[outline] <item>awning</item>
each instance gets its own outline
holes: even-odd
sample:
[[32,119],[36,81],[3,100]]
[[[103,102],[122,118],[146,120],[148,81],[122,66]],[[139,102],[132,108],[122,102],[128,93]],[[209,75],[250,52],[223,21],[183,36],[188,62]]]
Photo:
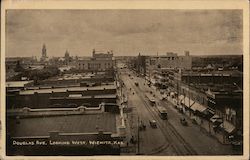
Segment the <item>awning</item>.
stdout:
[[178,109],[182,109],[182,106],[180,105],[176,105]]
[[226,121],[225,121],[219,126],[222,128],[228,133],[232,133],[235,129],[235,126],[232,124]]
[[195,111],[204,112],[207,108],[204,106],[198,103],[194,103],[191,107],[192,110]]
[[185,97],[183,101],[180,103],[182,103],[186,106],[189,107],[193,105],[194,103],[194,101],[193,100],[188,98],[189,97]]
[[170,92],[170,96],[173,96],[174,94],[174,92]]
[[207,108],[207,111],[213,115],[215,114],[215,111],[213,109],[209,108]]
[[211,120],[209,121],[213,122],[213,123],[217,121],[222,123],[222,118],[218,116],[220,115],[215,115],[209,119]]
[[185,96],[181,95],[178,97],[179,101],[180,101],[184,99],[184,97]]

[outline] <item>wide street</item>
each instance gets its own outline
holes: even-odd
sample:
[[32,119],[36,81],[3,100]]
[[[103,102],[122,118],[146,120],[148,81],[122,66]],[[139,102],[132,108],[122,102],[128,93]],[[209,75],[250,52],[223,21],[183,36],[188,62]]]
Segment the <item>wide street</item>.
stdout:
[[[126,69],[119,69],[118,72],[122,81],[124,82],[124,88],[127,92],[128,101],[128,105],[132,105],[134,111],[137,115],[138,118],[134,119],[133,120],[135,124],[141,124],[141,123],[146,125],[146,129],[137,131],[139,134],[139,145],[137,144],[137,150],[139,154],[156,155],[223,155],[236,154],[237,152],[232,149],[231,145],[224,145],[220,143],[213,137],[201,129],[200,126],[191,123],[191,121],[188,117],[184,117],[188,120],[188,126],[183,126],[180,122],[180,118],[184,116],[176,110],[170,102],[166,100],[161,100],[161,94],[153,86],[149,87],[146,82],[145,78],[138,76],[130,70]],[[168,120],[161,119],[155,106],[151,105],[148,99],[146,98],[145,93],[149,92],[152,91],[152,95],[155,95],[156,104],[162,106],[166,108],[168,113]],[[158,128],[152,128],[149,123],[149,120],[155,120]],[[137,81],[138,86],[134,85]]]

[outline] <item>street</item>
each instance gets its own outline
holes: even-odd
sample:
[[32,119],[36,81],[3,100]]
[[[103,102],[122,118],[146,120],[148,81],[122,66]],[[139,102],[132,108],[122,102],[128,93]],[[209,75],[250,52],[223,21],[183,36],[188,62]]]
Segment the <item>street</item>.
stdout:
[[[214,138],[204,131],[197,125],[192,124],[191,120],[185,117],[188,122],[188,126],[183,126],[180,122],[180,118],[184,116],[175,109],[173,105],[169,101],[165,100],[161,100],[161,94],[154,87],[150,87],[146,85],[146,81],[144,78],[137,76],[132,72],[127,69],[120,70],[122,80],[127,91],[128,97],[128,104],[134,107],[139,118],[137,120],[137,125],[142,121],[146,126],[146,130],[138,131],[139,135],[139,146],[137,146],[139,150],[138,154],[167,155],[222,155],[236,153],[236,151],[232,150],[231,145],[224,145],[220,143]],[[159,117],[156,107],[152,106],[148,100],[145,96],[145,93],[151,91],[153,95],[155,95],[156,104],[162,106],[166,108],[168,113],[168,120],[163,120]],[[149,120],[156,120],[158,128],[153,128],[148,124]],[[138,86],[134,84],[137,82]]]

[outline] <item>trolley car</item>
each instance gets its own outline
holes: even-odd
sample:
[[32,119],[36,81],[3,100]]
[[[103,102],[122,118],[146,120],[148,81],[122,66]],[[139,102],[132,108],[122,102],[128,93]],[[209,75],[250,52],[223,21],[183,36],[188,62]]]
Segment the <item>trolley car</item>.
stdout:
[[155,106],[156,104],[156,102],[154,96],[152,94],[146,93],[146,97],[149,101],[152,106]]
[[164,120],[168,118],[168,116],[167,111],[164,107],[160,106],[157,105],[156,107],[158,111],[158,113],[161,119],[165,119]]

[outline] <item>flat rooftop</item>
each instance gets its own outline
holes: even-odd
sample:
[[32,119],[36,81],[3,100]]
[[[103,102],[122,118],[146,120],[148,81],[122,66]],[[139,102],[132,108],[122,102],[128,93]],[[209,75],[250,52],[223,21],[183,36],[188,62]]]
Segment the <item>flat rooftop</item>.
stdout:
[[24,90],[20,91],[20,95],[23,95],[34,94],[35,92],[40,93],[45,93],[60,92],[75,91],[79,91],[96,90],[104,90],[104,88],[107,89],[116,89],[116,87],[113,83],[112,85],[105,85],[89,87],[79,87],[81,86],[74,87],[54,88],[42,88],[38,89]]
[[191,76],[198,76],[196,75],[203,76],[213,76],[211,75],[216,76],[242,76],[243,74],[242,72],[235,70],[230,70],[232,71],[228,70],[230,71],[216,71],[204,72],[200,71],[202,72],[192,71],[184,71],[183,70],[182,75]]
[[9,81],[7,82],[6,83],[6,87],[24,87],[25,84],[31,83],[34,81]]
[[100,114],[77,115],[60,116],[46,117],[25,118],[19,119],[20,123],[19,122],[18,124],[16,119],[8,119],[8,125],[7,129],[9,133],[10,133],[12,137],[17,137],[38,136],[49,136],[49,132],[52,131],[57,131],[63,133],[94,133],[98,132],[98,128],[101,129],[106,132],[110,132],[115,133],[116,131],[116,116],[117,115],[105,112]]

